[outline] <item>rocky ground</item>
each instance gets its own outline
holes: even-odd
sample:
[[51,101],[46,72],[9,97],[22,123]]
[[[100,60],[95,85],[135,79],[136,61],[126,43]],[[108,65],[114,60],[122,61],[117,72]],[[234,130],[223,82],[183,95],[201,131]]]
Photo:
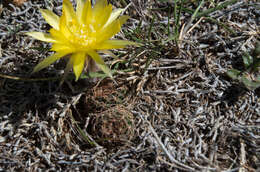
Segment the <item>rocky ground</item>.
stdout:
[[244,84],[228,77],[226,72],[231,69],[244,70],[242,55],[246,52],[252,52],[260,38],[260,3],[255,0],[208,0],[203,3],[196,14],[195,10],[202,1],[192,0],[133,0],[109,1],[116,7],[124,7],[131,3],[126,13],[131,17],[116,37],[143,43],[141,47],[131,47],[113,51],[120,59],[105,58],[106,62],[114,72],[115,82],[108,78],[87,78],[75,82],[69,77],[60,88],[59,82],[66,64],[63,60],[35,74],[30,74],[36,64],[51,54],[49,44],[35,40],[23,34],[29,31],[38,31],[47,32],[50,27],[41,16],[38,8],[47,8],[60,15],[62,1],[45,0],[39,1],[8,1],[2,0],[0,10],[0,152],[0,171],[195,171],[213,171],[238,172],[260,170],[260,89],[247,89]]

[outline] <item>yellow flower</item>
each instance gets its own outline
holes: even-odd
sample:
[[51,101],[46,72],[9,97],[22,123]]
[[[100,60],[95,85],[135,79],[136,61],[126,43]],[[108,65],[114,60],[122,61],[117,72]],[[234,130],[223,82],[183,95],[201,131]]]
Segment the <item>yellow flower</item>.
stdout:
[[36,39],[47,42],[53,43],[51,50],[56,52],[55,53],[42,61],[34,68],[33,73],[38,71],[48,66],[63,57],[69,55],[70,59],[65,70],[65,72],[73,68],[77,81],[81,74],[85,65],[88,66],[90,58],[94,60],[100,69],[109,76],[112,77],[110,70],[105,64],[103,60],[98,53],[99,51],[113,49],[123,48],[128,45],[137,45],[136,43],[124,40],[110,40],[110,38],[120,31],[122,24],[124,24],[129,17],[125,15],[121,16],[119,15],[126,9],[118,9],[112,10],[112,5],[107,3],[107,0],[98,0],[92,8],[90,0],[77,0],[76,12],[69,0],[64,0],[63,3],[62,16],[60,17],[48,10],[42,9],[40,10],[44,18],[52,27],[49,31],[49,33],[35,32],[30,32],[26,34]]

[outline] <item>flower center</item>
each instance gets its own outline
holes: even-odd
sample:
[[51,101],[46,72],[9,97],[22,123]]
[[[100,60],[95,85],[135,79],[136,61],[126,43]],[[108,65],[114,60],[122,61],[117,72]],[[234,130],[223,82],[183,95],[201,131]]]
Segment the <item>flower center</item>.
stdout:
[[68,27],[70,30],[73,36],[71,40],[70,41],[80,47],[77,48],[84,48],[88,47],[88,48],[93,46],[96,42],[96,31],[92,25],[90,25],[78,24],[77,22],[73,21],[71,22],[70,22]]

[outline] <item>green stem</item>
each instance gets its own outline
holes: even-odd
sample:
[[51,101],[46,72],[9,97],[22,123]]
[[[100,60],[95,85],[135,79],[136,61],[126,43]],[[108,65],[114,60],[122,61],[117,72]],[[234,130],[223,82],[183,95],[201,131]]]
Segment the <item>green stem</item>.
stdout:
[[[201,18],[199,17],[207,16],[209,14],[218,10],[220,10],[230,5],[232,5],[239,1],[240,0],[231,0],[229,1],[223,2],[223,3],[213,8],[208,9],[204,11],[200,12],[196,15],[196,18]],[[182,12],[183,11],[190,14],[194,14],[194,12],[195,10],[187,8],[182,8]],[[179,6],[178,8],[180,8]]]
[[26,78],[14,76],[7,75],[3,74],[0,74],[0,77],[3,78],[15,80],[25,81],[28,82],[43,81],[57,80],[61,78],[60,77],[56,77],[42,78]]
[[198,13],[198,15],[196,15],[196,18],[201,18],[199,17],[207,16],[209,14],[218,10],[220,10],[228,6],[236,3],[237,2],[239,1],[237,0],[229,0],[231,1],[227,1],[213,8],[208,9],[202,12]]

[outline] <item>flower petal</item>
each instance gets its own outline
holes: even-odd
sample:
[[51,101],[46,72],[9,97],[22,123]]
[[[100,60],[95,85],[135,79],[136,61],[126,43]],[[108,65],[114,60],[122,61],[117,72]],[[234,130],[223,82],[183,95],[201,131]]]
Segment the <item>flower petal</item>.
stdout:
[[95,30],[99,30],[105,27],[103,27],[107,21],[109,17],[112,12],[112,5],[110,4],[106,6],[102,9],[103,10],[99,12],[95,12],[94,15],[94,22],[93,24],[95,28]]
[[48,57],[42,61],[38,64],[37,64],[32,73],[38,72],[39,71],[43,69],[44,68],[45,68],[53,63],[62,57],[68,54],[66,53],[56,53]]
[[53,28],[49,30],[50,35],[51,33],[52,38],[53,38],[58,42],[62,43],[66,43],[69,42],[67,38],[66,40],[66,37],[64,37],[63,33],[60,31]]
[[137,43],[125,40],[107,40],[103,42],[101,42],[103,43],[95,48],[98,49],[116,49],[123,48],[128,45],[140,46],[139,45],[138,43]]
[[67,25],[66,14],[65,14],[61,16],[59,25],[60,31],[64,37],[68,39],[69,41],[72,36],[73,36],[71,32],[68,28]]
[[91,57],[97,64],[100,69],[102,69],[102,71],[110,77],[113,78],[112,75],[111,71],[110,70],[104,62],[102,58],[101,58],[97,52],[93,51],[89,51],[87,52]]
[[81,17],[80,23],[83,24],[87,25],[86,24],[90,21],[88,19],[92,17],[92,9],[90,0],[86,0],[86,2],[85,2]]
[[71,20],[76,19],[76,14],[72,5],[70,1],[71,0],[63,0],[63,14],[61,14],[66,16],[66,19],[67,23],[73,21]]
[[100,35],[98,38],[97,42],[102,42],[109,39],[114,36],[114,35],[120,31],[121,25],[130,17],[128,16],[120,16],[119,19],[118,19],[114,21],[109,25],[105,28],[104,28],[99,32],[102,32],[98,35]]
[[72,46],[65,44],[60,43],[56,43],[52,45],[51,51],[57,51],[55,52],[66,53],[64,52],[68,53],[72,53],[75,52],[74,46],[73,48]]
[[79,22],[82,23],[81,21],[84,8],[85,3],[84,0],[77,0],[76,15]]
[[86,53],[82,52],[78,52],[80,53],[76,53],[72,54],[71,59],[72,57],[73,65],[73,69],[76,77],[76,81],[78,80],[83,70],[86,58]]
[[49,10],[44,9],[40,9],[40,11],[42,15],[48,24],[49,24],[54,28],[58,30],[59,30],[59,16],[58,16],[54,13]]
[[48,34],[40,32],[29,32],[25,33],[25,34],[34,38],[41,41],[53,43],[58,42],[49,34]]
[[120,24],[121,27],[130,17],[126,15],[122,15],[124,16],[120,16],[118,20],[119,20]]
[[107,0],[97,0],[93,8],[93,11],[94,15],[102,13],[103,9],[107,6]]
[[128,5],[126,8],[122,9],[120,8],[113,10],[109,18],[104,26],[105,27],[107,27],[109,25],[118,18],[120,14],[124,12],[128,7]]

